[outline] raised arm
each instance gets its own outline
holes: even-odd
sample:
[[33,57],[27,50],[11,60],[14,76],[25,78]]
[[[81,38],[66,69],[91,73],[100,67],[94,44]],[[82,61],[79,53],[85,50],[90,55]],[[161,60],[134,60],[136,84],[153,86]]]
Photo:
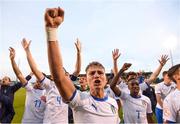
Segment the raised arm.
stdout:
[[72,98],[74,91],[75,93],[75,88],[73,84],[70,80],[69,76],[66,76],[63,67],[63,62],[61,54],[61,50],[58,43],[57,34],[57,30],[60,24],[63,22],[64,18],[64,10],[63,10],[60,8],[55,8],[53,9],[47,9],[45,13],[45,18],[47,37],[48,57],[50,70],[56,85],[61,95],[65,101],[70,101],[71,97]]
[[78,77],[81,70],[81,43],[77,37],[77,40],[75,44],[77,52],[77,56],[76,60],[75,71],[73,73],[74,76]]
[[119,78],[121,77],[124,72],[125,71],[132,65],[129,63],[124,63],[123,67],[119,70],[118,74],[116,75],[115,76],[112,80],[112,82],[110,84],[111,89],[112,89],[116,96],[120,96],[121,94],[121,93],[120,89],[116,86]]
[[146,83],[151,84],[158,76],[163,67],[169,59],[168,56],[169,55],[162,55],[160,60],[157,61],[159,61],[159,65],[157,69],[152,73],[154,74],[151,74],[150,78],[145,80]]
[[24,77],[17,65],[14,59],[15,59],[15,51],[11,46],[9,49],[10,53],[9,58],[10,56],[11,63],[13,70],[17,77],[24,86],[27,82],[26,78]]
[[41,81],[44,77],[43,73],[39,70],[36,64],[32,55],[29,46],[30,48],[30,45],[31,41],[28,42],[24,37],[21,43],[25,51],[29,65],[32,71],[38,80]]
[[117,61],[121,54],[119,53],[119,49],[115,49],[112,51],[113,65],[113,71],[114,75],[117,75],[118,73],[118,68]]

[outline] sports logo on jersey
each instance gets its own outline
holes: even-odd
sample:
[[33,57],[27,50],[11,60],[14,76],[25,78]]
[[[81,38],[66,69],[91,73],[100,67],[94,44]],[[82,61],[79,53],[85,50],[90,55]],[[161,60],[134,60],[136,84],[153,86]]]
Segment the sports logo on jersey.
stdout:
[[97,107],[93,104],[90,105],[97,111]]
[[114,106],[112,104],[111,107],[112,113],[116,114],[116,111]]
[[110,93],[109,89],[107,92],[107,95],[111,94]]

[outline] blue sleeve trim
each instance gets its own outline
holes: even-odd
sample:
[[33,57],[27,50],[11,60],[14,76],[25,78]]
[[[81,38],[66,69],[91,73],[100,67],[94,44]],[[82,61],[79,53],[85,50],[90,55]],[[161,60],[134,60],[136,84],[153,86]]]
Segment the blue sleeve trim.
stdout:
[[39,82],[42,83],[45,79],[45,75],[44,78]]
[[168,124],[177,123],[172,121],[167,120],[166,121]]
[[70,99],[71,102],[74,98],[77,92],[77,91],[76,89],[73,93],[73,94]]

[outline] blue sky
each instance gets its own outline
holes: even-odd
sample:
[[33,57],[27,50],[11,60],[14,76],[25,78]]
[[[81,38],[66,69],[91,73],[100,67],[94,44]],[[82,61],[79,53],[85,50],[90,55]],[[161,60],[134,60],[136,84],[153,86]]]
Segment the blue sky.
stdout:
[[[130,70],[139,71],[137,70],[153,71],[158,65],[158,60],[161,54],[169,54],[169,48],[165,47],[164,43],[171,41],[171,44],[165,45],[169,47],[175,43],[175,45],[172,49],[173,60],[174,64],[180,63],[180,52],[177,51],[180,49],[180,0],[26,0],[26,2],[22,0],[0,0],[0,41],[1,42],[0,49],[0,54],[1,58],[0,63],[0,77],[8,75],[15,79],[15,77],[10,63],[8,47],[11,46],[16,49],[16,60],[19,64],[20,68],[25,76],[30,71],[21,43],[22,38],[24,37],[32,41],[31,46],[31,50],[34,57],[40,70],[44,72],[49,73],[48,61],[47,58],[46,37],[44,29],[44,13],[46,8],[56,7],[61,6],[65,11],[65,19],[58,31],[58,35],[62,51],[64,67],[70,72],[73,72],[75,64],[76,52],[74,44],[77,37],[79,38],[82,43],[82,74],[86,66],[91,61],[96,60],[101,62],[106,67],[106,71],[109,72],[112,67],[112,57],[111,53],[114,48],[119,48],[121,53],[118,63],[119,67],[120,68],[124,62],[130,62],[133,64]],[[172,65],[170,60],[164,68],[165,71],[167,69]]]

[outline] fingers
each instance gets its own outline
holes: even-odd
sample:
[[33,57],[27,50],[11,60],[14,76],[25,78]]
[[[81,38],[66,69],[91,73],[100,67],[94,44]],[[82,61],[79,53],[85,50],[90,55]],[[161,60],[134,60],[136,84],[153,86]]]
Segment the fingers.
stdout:
[[124,65],[127,70],[132,64],[130,63],[125,63]]
[[21,42],[21,44],[25,51],[28,50],[31,43],[31,39],[30,41],[27,41],[24,37]]
[[45,16],[46,26],[53,26],[53,20],[49,13],[50,13],[51,9],[47,8],[49,9],[46,9]]
[[46,27],[49,27],[56,28],[63,22],[64,18],[64,10],[59,7],[57,8],[50,8],[46,9],[45,15],[45,19]]
[[118,59],[121,54],[119,53],[119,49],[114,49],[112,52],[113,59],[116,60]]
[[30,39],[28,47],[29,45],[30,47],[30,45],[32,41]]
[[62,21],[64,21],[64,10],[62,8],[58,7],[58,16],[62,17]]
[[10,47],[9,48],[10,53],[11,52],[15,52],[14,48]]
[[169,59],[168,55],[162,55],[161,58],[161,60],[158,60],[161,65],[164,66],[166,63],[170,58]]
[[162,61],[166,61],[169,60],[168,55],[162,55],[161,59]]
[[81,43],[77,37],[75,44],[77,50],[80,51],[81,51]]
[[15,55],[15,51],[14,48],[10,47],[9,48],[10,54],[9,55],[10,59],[14,59]]

